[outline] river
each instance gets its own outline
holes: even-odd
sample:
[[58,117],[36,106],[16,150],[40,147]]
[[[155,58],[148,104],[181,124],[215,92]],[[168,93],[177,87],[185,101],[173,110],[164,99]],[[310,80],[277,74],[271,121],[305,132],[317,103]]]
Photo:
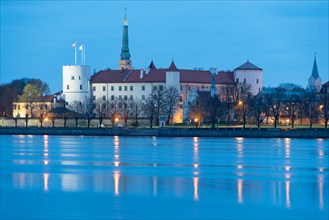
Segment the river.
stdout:
[[250,138],[177,138],[133,137],[61,136],[1,135],[1,219],[174,219],[319,219],[328,219],[328,139]]

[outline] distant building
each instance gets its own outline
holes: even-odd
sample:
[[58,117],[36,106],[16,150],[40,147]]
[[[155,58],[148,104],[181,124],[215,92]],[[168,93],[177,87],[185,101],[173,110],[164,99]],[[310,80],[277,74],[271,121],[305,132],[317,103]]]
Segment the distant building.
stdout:
[[329,81],[327,81],[327,82],[323,84],[321,88],[319,93],[322,94],[329,94]]
[[28,118],[37,117],[42,113],[46,113],[55,108],[61,107],[65,107],[65,102],[61,95],[63,93],[59,92],[57,93],[43,96],[36,100],[32,100],[28,102],[24,101],[18,102],[20,101],[14,102],[13,103],[13,117],[16,118],[24,118],[27,116]]
[[319,92],[322,84],[322,81],[319,75],[318,70],[316,59],[316,56],[314,59],[314,62],[311,76],[310,77],[308,80],[308,88],[315,90],[318,92]]

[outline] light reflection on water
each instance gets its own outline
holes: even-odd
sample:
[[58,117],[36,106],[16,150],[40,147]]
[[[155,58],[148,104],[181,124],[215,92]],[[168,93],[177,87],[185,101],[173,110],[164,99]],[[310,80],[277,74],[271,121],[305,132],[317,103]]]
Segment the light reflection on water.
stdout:
[[[51,195],[58,198],[50,200],[56,205],[58,213],[71,207],[74,197],[80,195],[98,199],[91,206],[106,209],[101,196],[106,196],[107,203],[112,200],[115,205],[109,217],[131,218],[136,217],[145,218],[170,217],[169,213],[162,213],[161,209],[156,208],[149,214],[141,212],[136,216],[134,205],[143,211],[143,202],[137,204],[130,199],[145,201],[154,198],[150,203],[168,206],[174,209],[176,206],[185,205],[185,209],[177,215],[183,218],[218,218],[222,217],[253,218],[257,214],[240,215],[235,210],[243,209],[258,212],[264,209],[263,218],[274,218],[264,210],[274,209],[278,211],[274,217],[285,218],[287,214],[284,210],[290,210],[291,217],[320,218],[328,214],[328,140],[318,139],[293,139],[211,138],[158,138],[118,137],[92,137],[46,136],[1,136],[1,192],[9,193],[12,197],[2,197],[1,210],[6,210],[0,217],[20,217],[12,211],[17,203],[7,198],[24,200],[25,196],[34,196],[41,201]],[[47,214],[47,205],[44,209],[44,218],[53,218]],[[217,206],[225,209],[220,214],[216,212]],[[62,198],[74,192],[64,202]],[[96,215],[92,212],[79,216]],[[102,217],[101,213],[97,213],[98,217]],[[23,209],[25,203],[21,203]]]

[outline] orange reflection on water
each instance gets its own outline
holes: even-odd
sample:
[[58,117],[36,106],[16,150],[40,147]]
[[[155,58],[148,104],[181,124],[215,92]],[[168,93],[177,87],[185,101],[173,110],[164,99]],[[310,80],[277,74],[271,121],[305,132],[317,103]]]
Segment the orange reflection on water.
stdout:
[[325,175],[322,174],[318,175],[318,180],[319,196],[319,207],[322,211],[324,209],[324,205],[323,190],[324,180],[324,176]]
[[118,171],[114,171],[114,176],[113,174],[114,178],[114,189],[115,195],[119,195],[119,186],[120,176],[120,172]]
[[290,158],[290,149],[291,139],[290,138],[286,138],[284,139],[285,143],[285,154],[286,158]]
[[286,181],[285,186],[286,184],[286,207],[289,208],[290,208],[291,205],[290,200],[290,181]]
[[242,179],[238,179],[237,183],[238,195],[238,203],[243,203],[243,181]]
[[194,200],[199,200],[198,187],[199,178],[198,177],[194,177],[193,179],[194,193]]
[[44,191],[48,191],[48,184],[49,174],[48,173],[44,173],[43,175],[44,185]]

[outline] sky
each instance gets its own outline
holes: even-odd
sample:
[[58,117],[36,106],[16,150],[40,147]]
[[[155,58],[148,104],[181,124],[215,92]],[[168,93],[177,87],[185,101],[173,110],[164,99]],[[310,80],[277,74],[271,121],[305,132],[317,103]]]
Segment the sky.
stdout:
[[7,83],[15,79],[26,78],[38,78],[48,83],[52,93],[62,90],[62,65],[74,65],[74,49],[71,45],[76,41],[78,46],[84,42],[86,49],[86,64],[90,66],[93,72],[108,68],[117,69],[120,57],[122,38],[122,25],[126,6],[129,25],[129,45],[133,67],[137,69],[147,67],[152,59],[158,68],[167,68],[173,59],[178,68],[187,69],[216,67],[220,70],[233,70],[248,60],[264,70],[264,86],[277,86],[281,83],[294,83],[305,87],[312,71],[315,52],[320,76],[323,83],[327,81],[329,73],[328,42],[328,1],[171,1],[7,1],[1,0],[1,74],[0,83]]

